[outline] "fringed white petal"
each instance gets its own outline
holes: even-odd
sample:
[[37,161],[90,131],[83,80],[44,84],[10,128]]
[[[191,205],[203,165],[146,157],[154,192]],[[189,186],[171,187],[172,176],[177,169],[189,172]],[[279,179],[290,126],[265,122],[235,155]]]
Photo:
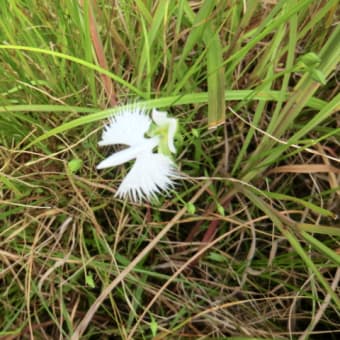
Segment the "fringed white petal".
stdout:
[[136,106],[131,108],[123,110],[110,118],[110,122],[104,127],[104,131],[102,135],[102,139],[99,143],[100,146],[116,144],[135,145],[143,142],[145,133],[149,130],[151,124],[151,120],[145,111],[145,110]]
[[136,158],[141,154],[145,152],[151,152],[158,145],[159,141],[159,137],[154,137],[150,139],[143,138],[143,142],[138,145],[135,145],[127,148],[121,151],[115,153],[108,157],[97,165],[97,169],[102,169],[119,165],[123,164]]
[[143,200],[149,201],[153,199],[157,199],[157,194],[162,192],[165,193],[174,185],[172,176],[176,176],[176,169],[172,160],[168,157],[161,154],[149,152],[144,152],[137,157],[136,161],[127,175],[122,182],[116,193],[116,196],[123,198],[127,197],[134,202],[139,202]]

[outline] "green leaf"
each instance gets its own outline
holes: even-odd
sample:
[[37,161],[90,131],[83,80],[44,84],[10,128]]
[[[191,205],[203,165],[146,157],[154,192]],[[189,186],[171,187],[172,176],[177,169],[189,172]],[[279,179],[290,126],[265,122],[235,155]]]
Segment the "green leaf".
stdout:
[[308,68],[314,68],[319,65],[321,61],[320,57],[316,54],[312,52],[308,53],[299,58],[299,62],[306,66]]
[[95,283],[93,279],[93,274],[91,273],[87,273],[85,279],[86,285],[92,288],[95,288]]
[[329,217],[335,218],[335,217],[334,213],[328,210],[318,206],[306,200],[292,196],[275,192],[271,192],[267,191],[259,190],[259,192],[263,193],[264,196],[267,196],[274,199],[282,201],[289,201],[297,203],[311,210],[317,214],[318,214]]
[[323,72],[317,69],[312,69],[310,70],[310,74],[312,78],[312,79],[324,85],[326,85],[327,81],[326,82],[326,77]]
[[[119,111],[124,109],[128,109],[135,105],[139,104],[146,109],[158,108],[162,108],[170,106],[177,106],[191,104],[208,103],[208,93],[204,92],[200,93],[192,93],[184,95],[178,95],[137,102],[133,104],[129,104],[96,112],[74,119],[52,129],[37,137],[23,149],[27,149],[40,142],[50,137],[83,125],[98,121],[106,118],[115,114]],[[224,98],[230,101],[235,100],[235,101],[250,100],[266,101],[268,100],[275,101],[280,100],[280,92],[276,91],[236,90],[224,91]],[[10,105],[12,106],[0,107],[0,112],[15,111],[35,111],[48,112],[52,110],[57,112],[62,111],[76,111],[76,107],[72,107],[63,105]],[[328,102],[312,97],[305,104],[315,109],[323,109]],[[90,112],[94,109],[89,109],[81,108],[82,112]],[[338,101],[334,109],[340,109]],[[289,93],[287,93],[287,98],[289,98]]]
[[226,258],[220,254],[215,252],[210,252],[207,257],[211,260],[219,263],[224,263],[226,262]]
[[128,82],[124,80],[120,77],[99,66],[76,57],[47,49],[38,48],[29,46],[11,45],[0,45],[0,49],[7,50],[25,51],[34,53],[43,54],[51,56],[55,58],[61,58],[84,66],[92,70],[94,70],[101,74],[105,74],[110,78],[119,83],[130,89],[131,91],[135,92],[138,96],[145,97],[145,94],[135,87]]
[[217,204],[217,208],[216,206],[217,211],[221,216],[225,216],[225,211],[223,206],[218,203]]
[[193,128],[191,131],[192,135],[196,138],[199,138],[199,131],[197,129]]
[[158,328],[158,324],[157,322],[152,315],[150,315],[151,319],[150,326],[151,331],[153,336],[155,337],[157,333]]
[[80,170],[83,165],[83,160],[79,159],[72,159],[72,160],[68,162],[68,169],[69,169],[71,173],[75,173]]
[[185,204],[187,211],[191,214],[195,214],[196,210],[196,208],[194,204],[189,202]]
[[330,259],[334,261],[339,267],[340,265],[340,256],[333,250],[328,247],[322,242],[317,239],[308,233],[303,231],[302,230],[301,234],[305,239],[307,241],[313,246],[320,251],[326,256]]
[[207,69],[208,73],[207,77],[208,85],[208,128],[215,128],[223,123],[225,119],[225,105],[224,92],[225,88],[224,77],[223,53],[218,33],[217,31],[214,32],[210,27],[205,34],[205,42],[207,45]]

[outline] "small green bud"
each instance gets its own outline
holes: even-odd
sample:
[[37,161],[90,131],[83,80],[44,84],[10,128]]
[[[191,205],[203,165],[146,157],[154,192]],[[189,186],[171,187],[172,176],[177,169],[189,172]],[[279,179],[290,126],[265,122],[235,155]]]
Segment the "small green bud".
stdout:
[[200,137],[199,136],[199,133],[197,129],[193,128],[191,131],[193,136],[196,138]]
[[92,273],[88,273],[85,278],[86,284],[87,285],[92,288],[95,288],[95,284],[94,282]]
[[75,173],[81,169],[83,165],[83,160],[79,159],[72,159],[72,160],[68,162],[68,168],[71,173]]
[[196,210],[196,208],[194,204],[189,202],[185,204],[186,206],[187,211],[191,214],[195,214]]
[[225,216],[225,211],[223,206],[219,204],[217,204],[217,208],[216,208],[218,213],[222,216]]

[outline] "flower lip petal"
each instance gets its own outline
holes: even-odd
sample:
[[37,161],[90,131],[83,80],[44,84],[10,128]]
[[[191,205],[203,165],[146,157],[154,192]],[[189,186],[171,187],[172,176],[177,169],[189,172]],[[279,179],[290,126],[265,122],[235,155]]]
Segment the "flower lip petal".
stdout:
[[143,142],[139,145],[132,146],[120,151],[118,151],[102,161],[97,165],[97,169],[102,169],[119,165],[123,164],[136,158],[142,153],[147,151],[150,152],[157,146],[159,142],[159,138],[157,136],[149,139],[144,138]]
[[136,161],[130,171],[122,182],[115,195],[121,198],[127,197],[133,201],[138,202],[145,200],[157,199],[156,195],[162,192],[166,192],[174,185],[171,177],[176,174],[175,165],[169,157],[156,153],[146,152],[137,157]]
[[138,154],[137,155],[136,150],[133,146],[128,148],[114,153],[99,163],[96,167],[98,169],[102,169],[110,167],[112,167],[123,164],[136,158]]

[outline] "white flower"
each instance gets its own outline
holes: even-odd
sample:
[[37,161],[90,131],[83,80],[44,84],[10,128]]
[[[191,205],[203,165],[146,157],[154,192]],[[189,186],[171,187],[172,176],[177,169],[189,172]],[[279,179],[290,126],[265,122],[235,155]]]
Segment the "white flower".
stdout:
[[136,106],[131,109],[124,109],[111,118],[108,125],[106,125],[103,132],[102,139],[98,144],[102,146],[106,145],[123,144],[129,147],[113,154],[98,164],[97,169],[101,169],[119,165],[135,159],[135,162],[127,175],[123,180],[116,193],[116,196],[123,198],[127,197],[131,200],[137,202],[144,200],[156,199],[158,194],[168,191],[173,185],[173,179],[177,173],[175,165],[170,156],[171,153],[175,153],[174,138],[177,128],[177,120],[173,118],[168,118],[167,113],[154,110],[152,112],[153,123],[146,111]]

